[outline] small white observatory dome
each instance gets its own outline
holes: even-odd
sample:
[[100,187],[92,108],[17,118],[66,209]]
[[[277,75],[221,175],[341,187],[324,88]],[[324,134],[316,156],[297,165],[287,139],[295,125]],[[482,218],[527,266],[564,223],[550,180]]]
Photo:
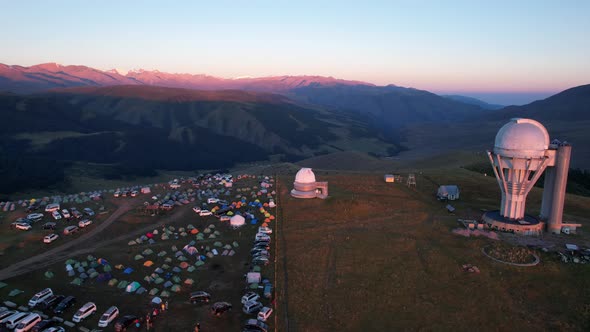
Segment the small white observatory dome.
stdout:
[[496,135],[495,142],[494,153],[503,156],[521,158],[540,158],[544,156],[550,142],[549,135],[545,127],[540,123],[531,119],[517,118],[513,118],[500,129]]
[[311,183],[315,183],[316,181],[315,175],[312,170],[311,168],[301,168],[297,173],[295,177],[295,182],[304,184]]

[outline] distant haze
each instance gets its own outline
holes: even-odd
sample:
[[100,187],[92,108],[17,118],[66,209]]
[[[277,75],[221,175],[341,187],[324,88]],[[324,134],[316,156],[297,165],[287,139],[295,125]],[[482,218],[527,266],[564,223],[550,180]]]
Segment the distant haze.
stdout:
[[452,94],[475,98],[491,104],[497,104],[506,106],[513,105],[525,105],[537,100],[542,100],[561,91],[543,92],[458,92],[454,91],[452,92],[443,94]]
[[[431,91],[470,91],[472,96],[477,92],[556,92],[590,82],[590,18],[590,1],[434,1],[310,1],[147,1],[91,1],[57,0],[53,1],[4,1],[0,13],[0,31],[4,31],[0,48],[0,63],[28,66],[48,62],[85,65],[104,70],[120,68],[123,72],[138,68],[174,73],[206,74],[225,78],[249,76],[314,75],[329,76],[384,85],[392,84]],[[523,103],[533,99],[524,97],[491,94],[481,99],[495,103]]]

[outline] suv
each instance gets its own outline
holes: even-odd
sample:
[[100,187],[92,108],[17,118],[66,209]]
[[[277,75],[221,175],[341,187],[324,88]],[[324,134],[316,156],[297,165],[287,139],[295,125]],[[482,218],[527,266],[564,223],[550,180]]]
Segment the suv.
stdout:
[[209,293],[202,291],[198,291],[190,294],[190,298],[189,301],[193,304],[200,302],[208,303],[210,300],[211,296]]
[[43,229],[48,230],[55,230],[57,224],[54,222],[48,222],[42,225]]
[[243,332],[267,332],[269,329],[268,325],[258,320],[254,319],[248,319],[242,329]]
[[259,321],[266,322],[273,312],[273,309],[269,307],[263,307],[259,312],[257,316],[257,318]]
[[115,306],[111,306],[101,317],[98,323],[99,328],[100,327],[107,327],[109,323],[111,323],[119,314],[119,309]]
[[264,226],[260,226],[258,229],[258,233],[267,234],[272,234],[272,229],[268,227]]
[[241,299],[241,303],[244,304],[251,301],[257,301],[259,298],[260,300],[260,295],[254,292],[247,292]]
[[92,302],[88,302],[82,306],[76,313],[73,317],[72,321],[76,323],[78,323],[92,314],[96,312],[97,308],[95,304]]
[[50,320],[43,320],[35,324],[31,330],[31,332],[37,332],[46,331],[51,327],[55,326],[57,322],[49,319]]
[[65,297],[66,296],[60,295],[53,295],[36,305],[42,310],[50,310],[61,302]]
[[52,217],[56,220],[60,220],[62,217],[58,210],[56,210],[52,212]]
[[71,214],[70,213],[67,209],[63,209],[62,212],[63,217],[67,219],[71,218]]
[[208,210],[201,210],[199,213],[200,216],[208,216],[212,215],[212,212]]
[[72,225],[66,227],[63,232],[64,235],[70,235],[77,232],[80,229],[76,226]]
[[95,214],[95,213],[92,209],[88,208],[84,208],[83,210],[85,214],[87,214],[89,216],[94,216]]
[[21,230],[25,230],[27,231],[32,229],[32,226],[30,224],[21,222],[17,222],[19,223],[15,223],[15,228]]
[[86,219],[79,221],[78,226],[81,228],[83,228],[90,225],[91,223],[92,225],[92,220]]
[[231,310],[232,309],[232,305],[230,303],[226,302],[217,302],[213,304],[211,308],[211,313],[217,316],[220,316],[226,312]]
[[43,218],[43,214],[41,213],[34,213],[27,215],[27,219],[35,221],[41,220]]
[[76,209],[75,208],[71,208],[72,214],[76,219],[80,219],[83,215]]
[[76,302],[76,298],[72,296],[67,296],[69,297],[64,298],[55,308],[53,311],[54,314],[61,314],[67,309],[74,305]]
[[243,312],[247,314],[250,314],[255,313],[259,311],[263,308],[263,306],[260,302],[256,301],[247,301],[243,306]]
[[264,256],[258,256],[253,258],[252,263],[254,265],[261,265],[265,266],[269,264],[270,262],[269,258]]

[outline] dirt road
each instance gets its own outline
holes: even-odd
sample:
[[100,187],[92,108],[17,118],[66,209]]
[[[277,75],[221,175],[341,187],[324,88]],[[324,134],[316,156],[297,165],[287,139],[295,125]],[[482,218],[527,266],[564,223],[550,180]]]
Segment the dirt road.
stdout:
[[[69,242],[40,254],[24,260],[10,266],[4,269],[0,270],[0,281],[15,277],[41,269],[46,268],[57,263],[64,261],[71,257],[94,252],[96,249],[143,234],[163,225],[172,223],[192,210],[178,208],[171,216],[157,223],[148,225],[125,234],[104,241],[96,242],[88,241],[93,237],[108,227],[116,220],[135,206],[134,201],[125,201],[112,215],[94,229],[78,238]],[[82,248],[76,248],[77,246]]]

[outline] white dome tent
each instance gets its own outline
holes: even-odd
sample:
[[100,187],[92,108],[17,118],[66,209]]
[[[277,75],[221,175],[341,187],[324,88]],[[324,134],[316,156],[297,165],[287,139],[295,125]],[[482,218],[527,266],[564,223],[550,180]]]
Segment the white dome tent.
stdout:
[[245,223],[245,219],[243,216],[239,215],[234,215],[230,220],[230,225],[235,228],[237,228],[243,226]]

